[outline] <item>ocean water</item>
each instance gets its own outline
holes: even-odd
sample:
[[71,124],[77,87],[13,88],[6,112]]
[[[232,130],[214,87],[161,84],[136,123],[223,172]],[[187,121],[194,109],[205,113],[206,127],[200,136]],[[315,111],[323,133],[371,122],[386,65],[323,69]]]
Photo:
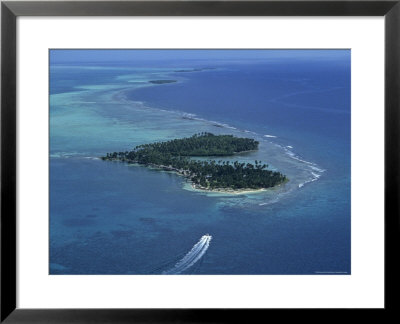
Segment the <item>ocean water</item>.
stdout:
[[[152,51],[152,58],[148,60],[142,51],[95,51],[53,50],[50,62],[50,274],[325,274],[351,274],[350,216],[350,119],[350,51],[289,51]],[[98,159],[107,152],[128,150],[140,144],[190,136],[201,131],[255,138],[261,143],[258,151],[235,156],[228,159],[252,162],[256,159],[287,175],[290,182],[265,192],[236,195],[195,191],[183,178],[173,173]],[[161,79],[177,80],[168,84],[153,84],[148,81]]]

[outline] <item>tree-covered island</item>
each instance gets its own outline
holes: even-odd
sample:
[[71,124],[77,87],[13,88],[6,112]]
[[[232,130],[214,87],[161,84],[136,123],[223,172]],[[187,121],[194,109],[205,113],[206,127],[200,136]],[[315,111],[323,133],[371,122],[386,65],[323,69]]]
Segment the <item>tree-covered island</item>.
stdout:
[[195,188],[206,190],[226,190],[261,189],[273,187],[287,181],[287,177],[279,172],[268,170],[266,164],[256,160],[255,164],[225,161],[214,161],[196,160],[192,157],[217,157],[230,156],[239,153],[258,149],[258,142],[250,138],[241,138],[230,135],[215,135],[211,133],[199,133],[191,137],[136,146],[132,151],[108,153],[100,159],[104,160],[119,161],[127,163],[135,163],[159,168],[165,170],[174,171],[190,180]]

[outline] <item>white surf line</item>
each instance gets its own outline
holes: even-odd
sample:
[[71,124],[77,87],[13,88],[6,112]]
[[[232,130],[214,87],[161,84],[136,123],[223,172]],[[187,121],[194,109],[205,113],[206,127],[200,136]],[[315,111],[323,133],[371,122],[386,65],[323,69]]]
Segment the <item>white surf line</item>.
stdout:
[[163,272],[162,274],[179,274],[183,272],[195,264],[206,252],[209,246],[212,236],[207,234],[201,237],[201,238],[185,256],[181,260],[176,263],[174,267],[169,270]]

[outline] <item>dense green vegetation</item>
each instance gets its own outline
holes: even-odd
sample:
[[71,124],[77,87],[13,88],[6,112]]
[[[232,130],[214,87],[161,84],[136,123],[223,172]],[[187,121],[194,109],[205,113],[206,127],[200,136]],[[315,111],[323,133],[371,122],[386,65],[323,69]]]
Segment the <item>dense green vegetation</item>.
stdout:
[[160,142],[149,144],[140,145],[136,147],[131,151],[108,153],[102,160],[115,160],[130,163],[136,163],[151,166],[156,166],[163,169],[175,171],[191,180],[195,186],[204,189],[242,189],[246,188],[253,189],[269,188],[286,181],[286,177],[280,173],[272,171],[267,169],[268,166],[260,161],[255,161],[256,164],[224,161],[204,161],[194,160],[189,157],[202,156],[228,156],[238,153],[258,149],[258,142],[253,139],[247,138],[240,138],[229,135],[214,135],[210,133],[200,133],[188,138],[176,139],[165,142]]
[[140,145],[134,148],[134,150],[130,152],[131,158],[135,159],[140,158],[145,155],[147,156],[158,153],[165,154],[169,154],[173,156],[229,156],[240,152],[254,150],[258,149],[258,142],[252,139],[235,137],[231,135],[219,135],[217,136],[210,133],[202,133],[191,136],[190,138],[176,139],[164,142],[160,142],[149,144]]

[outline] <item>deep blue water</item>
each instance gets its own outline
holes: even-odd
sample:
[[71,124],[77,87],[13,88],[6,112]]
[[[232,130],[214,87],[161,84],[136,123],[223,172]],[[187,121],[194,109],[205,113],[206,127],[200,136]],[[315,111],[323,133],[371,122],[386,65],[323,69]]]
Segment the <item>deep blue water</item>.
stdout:
[[[214,54],[212,59],[175,60],[94,62],[88,60],[51,65],[50,155],[50,274],[157,274],[170,268],[185,255],[204,234],[212,235],[210,246],[202,258],[183,273],[192,274],[309,274],[338,272],[351,273],[350,252],[350,51],[318,51],[318,56],[312,51],[278,57],[265,51],[265,59],[247,60],[245,52],[240,59],[227,60],[223,54]],[[207,195],[184,189],[184,180],[174,174],[116,163],[105,162],[92,158],[110,151],[127,149],[141,143],[186,136],[210,128],[223,133],[231,130],[180,118],[184,112],[197,118],[214,121],[257,133],[253,136],[274,135],[266,139],[284,147],[289,146],[296,156],[324,170],[318,179],[289,192],[270,203],[264,203],[262,194],[235,196]],[[143,102],[147,108],[132,108],[128,102],[120,103],[113,95],[122,89],[125,99]],[[149,79],[177,79],[178,83],[149,86]],[[173,72],[179,69],[213,67],[200,72]],[[274,154],[275,168],[286,168]],[[268,162],[268,148],[261,156]],[[287,171],[295,173],[298,165]]]

